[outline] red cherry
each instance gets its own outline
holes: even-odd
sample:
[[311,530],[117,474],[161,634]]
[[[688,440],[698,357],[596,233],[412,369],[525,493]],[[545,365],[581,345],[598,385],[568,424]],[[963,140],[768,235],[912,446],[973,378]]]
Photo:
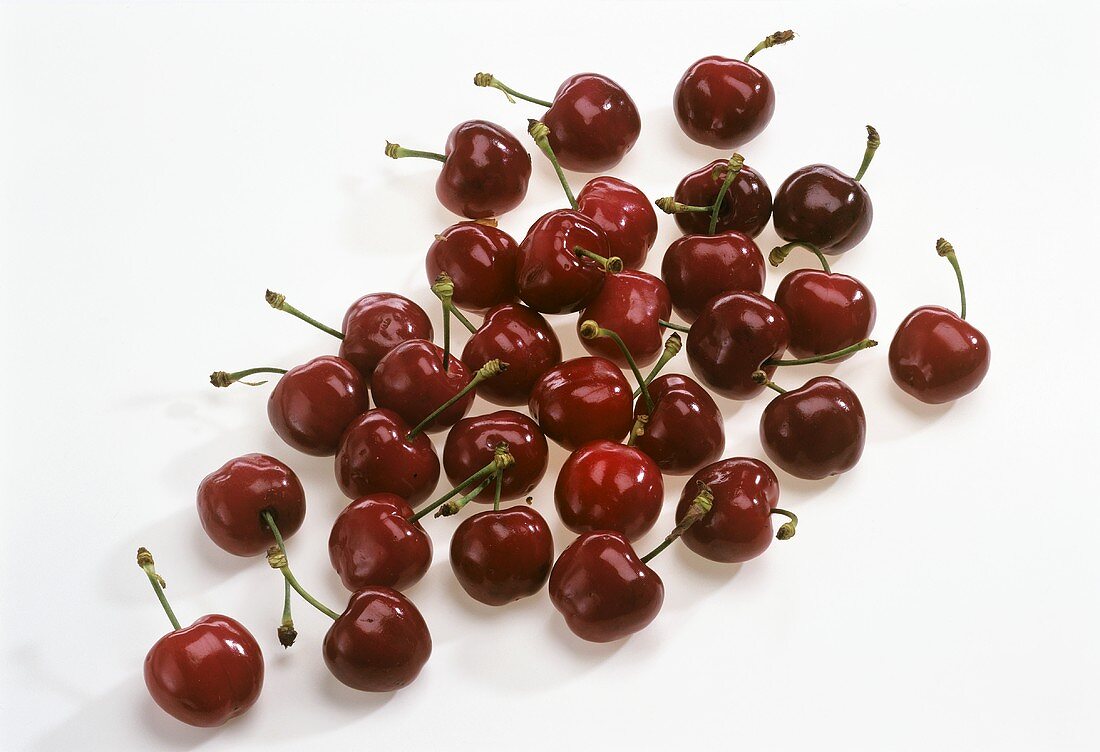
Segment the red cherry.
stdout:
[[[670,318],[672,307],[669,292],[661,280],[645,272],[628,270],[615,274],[608,275],[601,289],[581,313],[578,319],[578,332],[583,321],[593,319],[620,336],[637,363],[642,365],[652,363],[663,350],[663,331],[660,322]],[[605,357],[624,367],[629,364],[617,344],[606,338],[587,339],[582,337],[581,342],[591,354]]]
[[405,687],[415,680],[431,654],[432,642],[426,623],[416,606],[399,592],[388,587],[372,586],[361,589],[352,595],[345,610],[334,622],[326,634],[323,644],[323,654],[326,665],[335,678],[353,689],[372,692],[389,692]]
[[536,511],[524,506],[516,506],[508,509],[485,511],[468,518],[459,525],[452,538],[450,553],[452,568],[461,586],[474,599],[491,606],[500,606],[537,593],[547,581],[553,563],[554,547],[551,532],[544,518]]
[[588,181],[576,197],[577,211],[591,218],[607,236],[609,255],[621,259],[625,268],[636,269],[642,266],[656,239],[658,229],[657,218],[651,202],[638,188],[617,178],[602,176]]
[[[444,350],[432,343],[424,340],[410,340],[395,347],[379,362],[371,382],[376,405],[393,411],[411,425],[416,426],[426,419],[439,407],[463,390],[471,381],[472,377],[466,366],[456,357],[449,357],[446,369],[443,364]],[[462,418],[469,411],[475,395],[468,393],[421,429],[429,432],[444,430]]]
[[746,234],[730,231],[711,236],[690,234],[680,237],[669,246],[662,261],[662,277],[671,296],[672,304],[679,316],[689,323],[693,322],[707,303],[718,294],[736,291],[762,292],[766,276],[764,259],[756,243]]
[[453,303],[464,310],[482,313],[492,307],[514,301],[518,294],[515,281],[515,273],[518,245],[512,237],[495,226],[481,222],[461,222],[449,227],[435,237],[435,241],[428,250],[425,266],[429,283],[433,283],[441,273],[446,273],[454,282]]
[[263,512],[269,512],[277,523],[284,538],[288,538],[300,528],[305,514],[305,499],[303,487],[293,470],[275,458],[260,453],[254,453],[232,459],[203,479],[198,487],[197,504],[200,521],[204,530],[214,543],[227,552],[240,556],[253,556],[263,553],[277,541],[262,519]]
[[677,374],[659,376],[647,386],[656,408],[650,412],[643,398],[639,397],[635,407],[635,416],[648,415],[643,431],[635,440],[635,446],[654,460],[663,472],[671,474],[688,474],[717,459],[725,447],[724,427],[721,412],[711,396],[702,386],[689,377]]
[[[734,177],[722,201],[714,231],[710,231],[711,211],[682,211],[672,206],[677,224],[686,234],[713,234],[717,232],[737,231],[755,238],[766,227],[772,212],[772,195],[766,182],[756,171],[743,164]],[[726,179],[731,160],[720,159],[703,166],[685,176],[678,185],[673,198],[676,203],[699,208],[713,206]],[[664,199],[657,203],[666,212],[671,208]]]
[[[467,418],[460,421],[449,431],[443,451],[443,464],[446,474],[452,485],[459,483],[487,465],[492,460],[499,445],[505,442],[516,462],[503,473],[501,499],[510,500],[526,496],[534,489],[544,476],[548,463],[548,447],[545,437],[535,422],[526,416],[511,410],[502,410],[485,415]],[[476,500],[490,502],[495,499],[495,487],[489,486],[477,496]]]
[[491,309],[486,315],[482,324],[470,337],[463,351],[462,360],[472,370],[479,369],[491,360],[498,359],[509,364],[507,371],[477,385],[478,394],[488,401],[503,405],[526,405],[535,384],[552,367],[561,363],[562,356],[560,343],[550,324],[538,312],[519,304],[505,304]]
[[343,340],[338,354],[353,364],[366,379],[370,380],[378,363],[385,354],[402,343],[413,339],[432,340],[434,335],[430,319],[421,307],[405,297],[392,293],[372,293],[362,297],[350,306],[343,319]]
[[632,540],[638,539],[651,529],[659,516],[663,502],[664,488],[660,469],[652,459],[637,448],[603,440],[596,440],[583,445],[573,452],[561,467],[554,491],[555,504],[565,526],[574,532],[615,531]]
[[626,435],[632,424],[632,391],[621,370],[608,359],[597,357],[582,357],[566,361],[547,371],[533,388],[528,408],[546,436],[571,451],[592,440],[603,439],[616,442]]
[[381,492],[393,493],[405,499],[414,506],[427,499],[438,481],[440,470],[439,462],[431,443],[425,434],[419,433],[410,438],[411,427],[396,413],[388,409],[374,408],[364,413],[350,425],[343,438],[335,462],[337,482],[345,495],[353,499]]
[[573,210],[555,210],[544,215],[533,224],[521,244],[519,261],[517,267],[517,283],[521,299],[536,311],[555,314],[581,310],[596,294],[605,280],[605,268],[621,271],[621,260],[609,258],[609,248],[606,236],[595,221]]
[[362,497],[348,505],[336,518],[328,542],[330,560],[345,587],[353,592],[372,585],[384,586],[402,590],[418,583],[432,563],[432,543],[418,522],[409,522],[414,510],[401,497],[388,493],[378,493]]
[[333,356],[322,356],[289,370],[279,380],[268,399],[268,416],[274,430],[287,444],[301,452],[315,456],[331,456],[335,454],[342,436],[348,425],[369,407],[367,386],[359,372],[349,361]]

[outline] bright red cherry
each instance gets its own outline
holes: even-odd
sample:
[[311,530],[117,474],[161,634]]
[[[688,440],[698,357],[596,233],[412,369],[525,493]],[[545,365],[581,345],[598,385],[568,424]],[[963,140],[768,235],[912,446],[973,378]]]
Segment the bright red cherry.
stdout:
[[305,497],[303,488],[297,476],[287,465],[268,455],[254,453],[232,459],[203,479],[198,487],[197,504],[200,521],[204,530],[214,543],[227,552],[240,556],[254,556],[264,552],[277,541],[261,516],[266,512],[272,516],[284,538],[288,538],[300,528],[305,514]]
[[775,106],[775,95],[770,79],[761,71],[747,62],[759,51],[792,40],[794,35],[790,30],[773,33],[747,55],[744,62],[719,56],[704,57],[690,66],[677,85],[674,94],[674,112],[683,131],[694,141],[721,149],[733,149],[753,139],[763,131],[771,120]]
[[[619,273],[608,275],[601,289],[580,314],[577,326],[579,330],[583,322],[591,319],[614,331],[620,336],[637,363],[643,365],[651,363],[660,355],[663,347],[663,330],[660,322],[669,320],[672,310],[671,299],[667,288],[661,280],[645,272],[627,270]],[[618,346],[608,338],[587,339],[582,337],[581,342],[591,354],[604,357],[624,367],[629,364]]]
[[648,416],[642,432],[635,440],[635,447],[652,458],[665,474],[688,474],[717,459],[725,447],[724,422],[718,406],[705,388],[689,377],[678,374],[669,374],[657,377],[647,387],[656,407],[651,412],[641,395],[635,405],[635,419],[644,414]]
[[621,271],[622,260],[609,258],[609,248],[606,236],[594,220],[573,210],[555,210],[544,215],[533,224],[521,244],[517,273],[517,283],[521,299],[532,308],[543,313],[559,314],[580,310],[595,296],[603,283],[608,270]]
[[590,441],[601,439],[616,441],[622,439],[632,427],[632,390],[621,370],[611,361],[598,357],[582,357],[566,361],[548,370],[536,384],[530,396],[529,410],[546,436],[571,451]]
[[[446,475],[453,485],[469,477],[492,461],[497,448],[502,443],[507,444],[515,462],[502,475],[501,499],[508,500],[524,497],[531,493],[544,476],[548,463],[548,447],[546,439],[539,427],[531,418],[511,410],[501,410],[485,415],[466,418],[456,424],[448,434],[443,452],[443,464]],[[480,501],[491,502],[495,497],[495,488],[489,486],[475,498]]]
[[386,143],[386,155],[393,158],[412,157],[430,158],[445,163],[436,184],[437,197],[442,205],[456,214],[473,219],[480,219],[499,216],[517,207],[526,196],[531,170],[531,157],[514,135],[500,126],[483,120],[461,122],[449,133],[444,154],[405,149],[396,144]]
[[991,354],[989,342],[982,332],[966,321],[966,298],[961,271],[951,244],[941,238],[937,243],[937,252],[949,260],[956,272],[962,304],[959,314],[938,306],[923,306],[913,311],[902,321],[891,343],[888,360],[892,377],[901,389],[922,402],[936,404],[953,401],[975,390],[981,383],[989,369]]
[[[410,340],[395,347],[379,362],[371,382],[376,405],[393,411],[411,425],[416,426],[426,419],[439,407],[461,392],[473,380],[470,371],[457,357],[449,357],[447,367],[443,364],[444,350],[433,343],[423,340]],[[470,409],[475,395],[468,393],[422,428],[428,432],[444,430],[462,418]]]
[[364,413],[350,425],[343,438],[335,462],[337,482],[345,495],[353,499],[376,493],[385,492],[396,494],[415,506],[429,497],[439,479],[440,464],[430,441],[423,432],[410,437],[411,427],[396,413],[388,409],[374,408]]
[[474,599],[491,606],[500,606],[537,593],[547,581],[554,559],[553,539],[547,522],[537,511],[525,506],[515,506],[507,509],[485,511],[468,518],[459,525],[452,538],[450,553],[452,568],[461,586]]
[[353,364],[366,379],[370,380],[379,361],[391,350],[404,342],[415,339],[431,341],[434,335],[430,319],[421,307],[407,298],[393,293],[372,293],[362,297],[349,307],[344,317],[342,326],[343,336],[339,355]]
[[491,219],[475,222],[461,222],[449,227],[435,237],[435,241],[428,250],[425,266],[429,283],[434,283],[442,271],[453,280],[453,303],[464,310],[481,313],[497,305],[513,302],[517,297],[515,274],[518,245],[512,237],[498,228]]
[[583,445],[573,452],[561,467],[554,491],[555,504],[565,526],[577,533],[601,530],[619,532],[630,540],[638,539],[651,529],[659,516],[663,502],[664,488],[660,469],[650,457],[637,448],[604,440],[596,440]]
[[560,343],[550,324],[537,312],[521,304],[504,304],[491,309],[486,315],[481,325],[471,336],[463,350],[462,360],[472,370],[479,369],[491,360],[498,359],[509,364],[508,370],[477,386],[478,394],[490,402],[502,405],[526,405],[535,384],[551,368],[561,363],[562,355]]
[[627,269],[638,269],[644,264],[649,251],[655,242],[658,230],[657,218],[651,202],[638,188],[617,178],[602,176],[589,180],[576,197],[577,211],[591,218],[607,236],[609,256],[620,258]]
[[744,233],[730,231],[711,236],[691,234],[680,237],[669,246],[662,260],[662,277],[671,296],[673,306],[679,316],[689,323],[694,321],[707,303],[718,294],[736,291],[762,292],[766,276],[764,259],[756,243]]
[[[755,238],[766,227],[772,212],[772,195],[766,182],[756,171],[744,164],[741,156],[736,154],[729,160],[716,160],[686,175],[680,182],[672,198],[659,199],[656,203],[663,211],[674,214],[677,224],[685,233],[713,235],[718,232],[737,231]],[[717,218],[711,230],[713,208],[732,169],[737,170],[729,182],[720,204]]]
[[414,511],[401,497],[388,493],[376,493],[358,499],[347,506],[336,518],[328,542],[330,560],[345,587],[353,592],[374,584],[403,590],[419,582],[432,563],[432,543],[418,521],[410,521]]

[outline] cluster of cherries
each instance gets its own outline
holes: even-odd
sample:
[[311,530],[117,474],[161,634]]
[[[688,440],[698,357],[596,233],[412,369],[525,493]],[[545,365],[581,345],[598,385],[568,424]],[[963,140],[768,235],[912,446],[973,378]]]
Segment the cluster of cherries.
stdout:
[[[423,518],[456,515],[471,501],[492,505],[460,522],[451,537],[450,558],[456,579],[472,598],[496,607],[536,594],[548,583],[549,598],[576,636],[599,643],[621,639],[648,626],[662,607],[664,585],[648,563],[678,538],[702,558],[728,563],[748,561],[795,534],[796,516],[778,507],[780,483],[767,463],[748,457],[724,458],[723,415],[711,394],[748,401],[768,387],[778,393],[763,410],[759,436],[768,459],[794,477],[816,480],[848,471],[860,460],[866,436],[865,415],[855,391],[836,377],[817,377],[788,392],[770,380],[780,366],[842,361],[874,344],[875,299],[861,281],[832,271],[826,257],[845,253],[861,242],[872,224],[872,201],[861,181],[881,140],[870,126],[863,163],[853,177],[822,163],[796,170],[774,193],[738,153],[685,175],[672,196],[653,202],[685,231],[664,253],[661,279],[640,270],[657,236],[657,214],[641,190],[615,177],[595,177],[574,196],[563,170],[602,172],[616,166],[640,136],[640,116],[629,94],[604,75],[582,74],[566,79],[551,102],[522,95],[486,73],[474,82],[548,108],[527,130],[559,175],[569,205],[541,216],[518,244],[495,220],[525,199],[532,159],[515,135],[488,121],[461,122],[450,134],[443,155],[386,145],[390,158],[426,157],[443,163],[435,192],[444,206],[467,219],[440,231],[426,254],[426,276],[443,310],[442,348],[424,309],[396,293],[370,293],[351,304],[338,331],[314,320],[269,290],[267,301],[340,339],[339,355],[324,355],[287,370],[269,367],[211,374],[219,388],[266,372],[280,375],[267,403],[271,427],[290,447],[313,456],[335,456],[336,483],[351,501],[333,523],[328,547],[332,567],[351,595],[342,613],[329,608],[305,591],[289,567],[286,544],[306,515],[303,486],[287,464],[260,453],[234,458],[200,482],[197,502],[201,525],[215,544],[235,556],[261,556],[284,577],[284,616],[277,635],[284,647],[293,644],[292,590],[334,620],[323,642],[324,661],[336,679],[355,689],[385,693],[414,681],[432,651],[428,625],[403,591],[425,576],[433,557]],[[212,614],[182,628],[167,603],[150,554],[137,555],[175,627],[150,649],[144,668],[147,686],[160,707],[186,723],[213,727],[249,709],[261,690],[264,665],[259,645],[247,629],[229,617]],[[740,61],[712,55],[691,65],[674,91],[675,114],[686,135],[701,143],[731,151],[760,134],[771,118],[776,100],[769,77],[747,61],[760,50],[791,40],[792,32],[776,32]],[[961,316],[940,307],[920,307],[902,321],[889,350],[890,371],[898,385],[920,401],[940,404],[976,389],[989,366],[989,343],[965,320],[965,294]],[[578,537],[556,557],[548,521],[529,502],[548,467],[548,439],[572,452],[557,475],[553,498],[562,523]],[[771,250],[768,261],[776,267],[797,247],[814,253],[823,268],[793,271],[782,280],[773,301],[763,296],[766,262],[754,239],[770,221],[787,244]],[[685,476],[673,530],[651,552],[639,557],[633,544],[653,528],[662,509],[665,476]],[[576,330],[589,355],[565,360],[547,315],[577,314]],[[471,332],[460,358],[449,350],[452,317]],[[684,345],[692,375],[660,373]],[[469,418],[475,393],[502,409]],[[427,504],[443,471],[453,489]],[[447,431],[441,462],[427,434]],[[952,246],[940,239],[936,249],[960,272]],[[773,530],[772,515],[788,518]]]

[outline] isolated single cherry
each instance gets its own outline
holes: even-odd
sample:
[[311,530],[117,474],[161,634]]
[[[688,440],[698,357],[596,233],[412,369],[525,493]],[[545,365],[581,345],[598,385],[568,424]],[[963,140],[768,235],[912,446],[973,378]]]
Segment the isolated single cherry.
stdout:
[[641,434],[635,438],[635,447],[650,457],[665,474],[689,474],[719,458],[725,446],[724,421],[718,406],[707,390],[690,377],[678,374],[668,374],[657,377],[648,384],[648,390],[656,406],[651,412],[642,397],[638,398],[635,408],[635,419],[644,414],[648,417]]
[[530,307],[543,313],[557,314],[579,311],[598,293],[608,271],[621,271],[622,260],[609,257],[609,248],[606,236],[594,220],[574,210],[558,209],[545,214],[532,225],[521,244],[516,277],[520,298]]
[[953,401],[975,390],[981,383],[989,369],[991,354],[989,342],[982,332],[966,321],[966,298],[962,275],[953,247],[942,238],[937,241],[937,252],[951,263],[956,272],[961,298],[960,314],[938,306],[923,306],[910,313],[901,323],[891,343],[888,357],[891,374],[896,384],[904,391],[922,402],[936,404]]
[[569,450],[573,450],[590,441],[601,439],[616,441],[625,437],[632,425],[632,393],[630,385],[617,365],[603,357],[581,357],[566,361],[548,370],[535,385],[529,400],[529,410],[546,436]]
[[673,306],[678,315],[689,323],[693,322],[708,302],[721,293],[739,291],[762,292],[766,276],[766,268],[763,256],[755,242],[745,233],[730,231],[712,235],[689,234],[676,239],[669,247],[662,260],[662,277],[670,294]]
[[[457,357],[451,356],[444,368],[444,350],[433,343],[423,340],[410,340],[395,347],[379,362],[371,382],[376,406],[391,410],[399,415],[410,425],[415,426],[429,416],[440,406],[462,391],[472,380],[471,372]],[[428,432],[444,430],[462,418],[472,406],[474,394],[468,393],[422,428]]]
[[636,187],[620,179],[601,175],[587,182],[576,197],[577,211],[591,218],[603,231],[607,238],[609,254],[622,260],[624,266],[629,269],[637,269],[643,265],[650,250],[653,246],[658,232],[657,218],[650,200]]
[[495,306],[515,301],[518,293],[514,279],[519,246],[512,237],[495,226],[491,219],[474,222],[461,222],[447,228],[437,235],[427,254],[425,265],[428,280],[432,284],[443,271],[453,280],[453,303],[463,310],[481,313]]
[[521,304],[503,304],[488,311],[481,325],[472,334],[463,350],[462,359],[469,369],[476,371],[492,360],[498,359],[509,364],[508,370],[479,384],[476,392],[485,399],[496,404],[512,406],[527,404],[535,384],[551,368],[561,363],[562,353],[560,343],[551,326],[541,314]]
[[288,538],[300,528],[305,514],[305,497],[303,488],[296,474],[287,465],[268,455],[253,453],[232,459],[200,481],[197,493],[197,507],[200,521],[204,530],[214,543],[227,552],[240,556],[255,556],[267,550],[276,540],[262,516],[266,511],[276,521],[284,538]]
[[369,382],[381,358],[401,343],[415,339],[431,341],[434,335],[430,319],[421,307],[409,299],[394,293],[371,293],[360,298],[347,309],[342,324],[342,340],[339,355],[353,364]]
[[474,599],[491,606],[500,606],[537,593],[547,581],[554,559],[554,546],[550,528],[542,515],[529,507],[517,505],[507,509],[485,511],[469,517],[458,526],[451,540],[450,557],[453,570],[461,586]]
[[773,33],[751,51],[742,61],[715,55],[702,58],[691,65],[683,75],[675,89],[673,101],[676,118],[686,135],[698,143],[724,149],[732,149],[750,141],[762,132],[771,120],[775,106],[775,96],[772,83],[764,73],[747,62],[759,51],[791,40],[795,36],[790,30]]
[[[531,493],[545,474],[548,464],[548,447],[546,439],[536,423],[527,416],[511,410],[501,410],[484,415],[466,418],[454,425],[447,436],[442,456],[445,473],[453,485],[467,478],[492,460],[497,447],[505,442],[516,462],[503,473],[501,499],[510,500],[524,497]],[[495,498],[493,487],[488,487],[477,496],[476,500],[490,502]]]
[[499,216],[517,207],[526,196],[531,170],[531,157],[515,136],[501,126],[482,120],[460,122],[449,134],[444,154],[406,149],[388,142],[384,153],[391,158],[422,157],[444,162],[436,185],[436,195],[442,205],[456,214],[473,219],[480,219]]
[[[663,330],[660,322],[669,320],[672,310],[669,291],[660,279],[642,271],[628,270],[608,275],[601,289],[580,314],[578,321],[578,330],[584,321],[591,319],[614,331],[620,336],[637,363],[643,365],[651,363],[660,355],[663,345]],[[586,339],[582,337],[581,342],[589,353],[607,358],[625,367],[628,363],[618,346],[607,338]]]
[[554,492],[555,503],[564,526],[577,533],[602,530],[619,532],[630,540],[638,539],[651,529],[656,522],[662,508],[664,489],[661,471],[656,462],[638,448],[600,439],[584,444],[572,453],[560,469]]
[[430,496],[439,478],[440,464],[430,441],[423,432],[410,436],[412,427],[394,411],[380,408],[374,408],[364,413],[350,425],[342,439],[335,461],[336,478],[342,492],[351,499],[382,492],[392,493],[403,498],[411,505],[419,504]]
[[410,521],[414,511],[401,497],[388,493],[378,493],[365,496],[352,502],[336,518],[328,541],[329,559],[345,587],[353,592],[368,586],[379,585],[401,590],[410,587],[421,579],[430,567],[432,559],[432,542],[417,521]]
[[[674,214],[676,222],[685,233],[713,235],[720,232],[736,231],[752,237],[758,236],[767,225],[772,213],[772,194],[767,184],[759,173],[743,163],[743,158],[736,153],[732,159],[719,159],[701,167],[685,176],[678,185],[672,198],[659,199],[656,203],[664,212]],[[719,206],[716,219],[713,212],[716,202]]]

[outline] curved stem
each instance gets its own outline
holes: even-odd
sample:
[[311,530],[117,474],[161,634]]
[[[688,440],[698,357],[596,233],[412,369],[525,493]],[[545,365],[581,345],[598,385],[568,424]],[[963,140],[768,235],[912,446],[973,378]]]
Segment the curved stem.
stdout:
[[453,396],[437,408],[413,428],[407,435],[408,440],[414,438],[436,419],[437,417],[472,391],[482,382],[507,370],[508,364],[496,358],[485,363],[475,374],[471,381]]
[[961,302],[960,317],[965,321],[967,309],[965,288],[961,269],[952,245],[946,239],[941,238],[937,240],[936,248],[939,255],[946,258],[952,266],[955,272],[959,289]]
[[284,602],[282,618],[279,626],[277,630],[277,636],[280,643],[284,648],[288,648],[294,644],[297,636],[297,632],[294,626],[291,605],[291,596],[292,588],[288,579],[284,578]]
[[596,321],[589,319],[580,324],[579,331],[581,337],[590,340],[602,337],[606,337],[612,340],[622,353],[634,375],[646,403],[648,414],[652,414],[655,408],[655,404],[649,392],[645,379],[642,375],[629,349],[621,338],[615,331],[600,327]]
[[[664,367],[680,350],[682,346],[682,339],[678,333],[674,332],[666,341],[662,354],[649,373],[645,378],[645,383],[648,387]],[[640,387],[632,394],[635,399],[640,395]]]
[[659,545],[642,557],[641,562],[647,563],[663,551],[684,533],[696,522],[707,514],[713,506],[713,492],[700,480],[698,493],[684,517]]
[[623,270],[624,264],[620,257],[615,256],[605,257],[576,245],[574,249],[575,254],[579,257],[587,258],[596,262],[606,271],[612,273],[617,273]]
[[252,375],[261,373],[278,374],[286,374],[288,370],[274,367],[257,367],[236,372],[216,371],[210,374],[209,380],[212,385],[216,387],[227,387],[234,383],[238,382],[250,386],[259,386],[268,382],[266,381],[243,381],[244,378]]
[[687,333],[690,332],[690,327],[684,325],[672,323],[664,320],[659,320],[658,324],[662,327],[674,330],[674,331]]
[[877,346],[879,342],[871,339],[864,339],[854,344],[831,353],[823,354],[794,360],[770,359],[764,362],[766,365],[777,366],[789,366],[802,365],[823,362],[854,353],[861,350]]
[[734,153],[729,159],[725,178],[721,186],[712,206],[711,215],[708,230],[708,235],[714,235],[716,231],[719,216],[722,203],[726,196],[732,183],[740,171],[744,164],[744,159],[739,153]]
[[768,48],[786,43],[794,39],[795,35],[792,30],[787,30],[783,31],[778,31],[768,36],[749,52],[743,60],[747,63],[756,54]]
[[408,518],[409,522],[416,522],[462,492],[471,485],[480,481],[498,470],[502,470],[514,464],[514,458],[509,452],[509,446],[505,443],[501,443],[496,447],[493,460],[465,480],[439,499],[431,503]]
[[332,328],[325,325],[302,312],[293,306],[287,303],[284,295],[268,290],[265,293],[265,300],[271,307],[288,313],[339,339],[344,339],[344,334]]
[[769,255],[769,262],[772,266],[777,267],[785,260],[792,250],[799,247],[807,249],[817,256],[822,266],[823,270],[827,273],[831,273],[831,268],[825,256],[814,244],[802,241],[793,241],[784,245],[773,248]]
[[649,416],[644,414],[637,417],[631,429],[626,442],[626,446],[630,447],[635,445],[638,438],[643,435],[645,431],[645,427],[649,420]]
[[798,519],[795,514],[786,510],[774,507],[771,511],[772,514],[778,514],[787,517],[789,521],[782,524],[777,531],[776,536],[777,540],[788,540],[795,536]]
[[530,118],[528,130],[536,144],[549,160],[553,167],[565,192],[571,208],[576,211],[578,204],[561,166],[548,140],[549,128],[539,121]]
[[165,583],[163,579],[155,570],[155,564],[151,554],[146,548],[142,547],[137,550],[137,564],[146,574],[166,614],[175,630],[181,629],[181,625],[167,599],[163,590]]
[[480,72],[475,75],[474,80],[475,86],[496,88],[504,93],[509,102],[515,104],[515,98],[521,99],[536,104],[549,108],[553,103],[523,94],[507,86],[495,78],[492,74]]
[[870,165],[876,151],[880,147],[881,141],[879,134],[873,126],[867,125],[866,127],[868,135],[866,147],[861,165],[855,177],[856,182],[861,180]]
[[311,605],[334,620],[338,619],[339,615],[319,601],[303,588],[290,570],[284,540],[270,511],[265,510],[261,512],[261,518],[275,539],[276,545],[269,548],[267,555],[268,562],[271,567],[280,571],[288,584],[305,600]]
[[393,159],[408,158],[425,158],[445,163],[447,159],[445,155],[434,152],[405,149],[399,145],[386,141],[385,155]]
[[785,394],[787,391],[770,380],[765,372],[761,370],[757,370],[751,375],[751,379],[756,383],[760,385],[765,386],[775,391],[780,394]]

